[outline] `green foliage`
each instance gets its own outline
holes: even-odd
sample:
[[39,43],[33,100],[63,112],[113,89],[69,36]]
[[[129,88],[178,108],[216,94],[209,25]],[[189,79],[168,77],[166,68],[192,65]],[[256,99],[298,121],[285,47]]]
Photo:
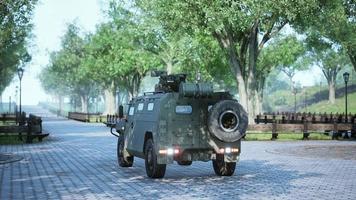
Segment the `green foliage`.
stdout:
[[88,52],[88,58],[85,62],[86,67],[91,71],[91,75],[94,80],[101,83],[103,87],[108,87],[114,85],[112,89],[116,88],[118,85],[122,88],[128,89],[129,93],[133,94],[138,92],[138,86],[143,76],[151,69],[159,66],[159,63],[155,57],[150,53],[146,51],[142,41],[146,39],[140,32],[140,20],[135,17],[129,10],[125,9],[119,4],[112,3],[109,11],[110,15],[111,21],[100,25],[96,33],[91,36],[91,43],[87,46]]
[[[99,93],[98,88],[109,90],[114,93],[118,90],[127,91],[132,96],[137,94],[142,79],[149,70],[156,69],[165,69],[173,73],[187,73],[190,80],[194,80],[197,72],[201,73],[204,80],[213,82],[224,89],[239,88],[239,92],[244,89],[250,103],[257,102],[257,95],[263,95],[266,79],[276,68],[281,69],[292,78],[297,70],[302,70],[309,66],[315,56],[310,53],[306,54],[307,47],[295,35],[283,36],[278,34],[286,24],[290,24],[308,33],[313,28],[317,40],[311,41],[311,34],[307,34],[307,44],[316,48],[316,42],[327,41],[319,46],[326,45],[330,50],[329,40],[333,44],[349,46],[353,44],[351,40],[345,40],[334,39],[321,22],[332,24],[323,19],[330,14],[319,13],[318,8],[333,12],[333,23],[342,22],[338,30],[344,31],[343,24],[352,30],[353,24],[345,21],[343,17],[348,16],[349,21],[353,21],[351,1],[331,3],[315,0],[302,0],[298,1],[276,0],[267,1],[245,0],[212,1],[200,0],[195,1],[181,0],[138,0],[130,2],[112,0],[109,5],[108,12],[108,21],[97,26],[96,32],[82,37],[78,28],[69,26],[67,34],[63,38],[62,47],[60,51],[52,53],[50,65],[44,70],[41,78],[45,88],[55,94],[81,93],[88,90],[94,96]],[[272,79],[279,76],[272,73],[272,78],[266,81],[270,91],[288,88],[285,80],[278,82]],[[324,51],[325,66],[330,66],[335,62],[341,62],[344,57],[340,54],[331,55]],[[339,16],[335,13],[345,13]],[[348,53],[346,46],[343,50]],[[286,104],[290,103],[286,97]],[[285,102],[281,100],[280,105]]]
[[299,22],[295,24],[297,29],[301,32],[306,33],[310,33],[318,35],[318,39],[321,36],[328,39],[333,43],[340,45],[349,57],[354,68],[356,71],[356,23],[355,12],[356,2],[351,0],[335,0],[331,1],[319,0],[319,11],[314,14],[312,18],[305,16]]
[[92,79],[89,78],[89,70],[85,68],[83,63],[85,59],[85,51],[84,47],[88,41],[86,41],[79,36],[79,28],[74,24],[69,24],[67,30],[66,34],[62,37],[62,48],[60,51],[52,53],[50,59],[50,63],[43,71],[40,77],[42,84],[47,91],[57,95],[62,95],[70,93],[75,94],[83,95],[87,95],[91,88],[93,88],[93,84]]
[[232,0],[226,1],[216,1],[198,0],[194,1],[170,0],[137,0],[137,5],[156,19],[161,22],[162,26],[171,32],[177,32],[181,34],[187,34],[193,37],[197,35],[202,34],[214,38],[219,45],[225,58],[225,63],[228,64],[230,72],[237,83],[240,102],[249,114],[250,119],[253,118],[254,114],[259,112],[262,96],[262,92],[266,75],[271,69],[266,61],[264,66],[258,67],[258,59],[262,49],[271,38],[275,37],[278,33],[287,23],[300,20],[301,15],[311,16],[312,12],[317,8],[316,0],[288,1],[273,0],[271,1],[260,1],[250,0],[236,1]]
[[287,75],[291,80],[297,71],[308,69],[307,68],[309,63],[309,59],[305,56],[306,50],[304,44],[300,41],[293,35],[290,35],[283,38],[278,38],[276,42],[267,47],[261,56],[260,63],[260,67],[263,67],[265,69],[269,69],[273,66],[279,69]]
[[269,74],[266,80],[266,83],[264,92],[267,94],[269,94],[278,90],[288,90],[290,87],[288,80],[287,80],[283,77],[278,69],[272,69],[272,70]]
[[26,40],[30,35],[30,31],[32,27],[30,20],[34,6],[37,2],[37,0],[2,0],[0,4],[0,71],[0,93],[2,93],[6,86],[9,84],[16,72],[16,70],[20,64],[24,64],[31,60],[31,56],[27,52],[26,48],[27,40]]

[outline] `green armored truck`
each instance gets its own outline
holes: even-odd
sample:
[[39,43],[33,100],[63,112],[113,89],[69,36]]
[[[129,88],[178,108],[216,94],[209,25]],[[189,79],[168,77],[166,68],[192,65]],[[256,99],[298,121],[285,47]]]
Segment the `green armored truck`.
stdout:
[[155,72],[152,74],[160,77],[159,83],[156,86],[154,92],[144,93],[144,95],[133,99],[129,102],[127,113],[124,115],[122,106],[119,107],[119,119],[115,126],[116,132],[111,132],[118,137],[117,152],[118,164],[122,167],[132,167],[135,156],[144,159],[147,176],[153,178],[162,178],[165,174],[167,164],[171,164],[175,161],[180,165],[191,165],[193,161],[208,161],[212,160],[213,168],[216,174],[220,176],[230,176],[234,173],[237,161],[241,152],[241,139],[245,134],[248,123],[247,113],[237,101],[227,92],[214,92],[211,83],[187,83],[185,74],[168,75],[162,72]]

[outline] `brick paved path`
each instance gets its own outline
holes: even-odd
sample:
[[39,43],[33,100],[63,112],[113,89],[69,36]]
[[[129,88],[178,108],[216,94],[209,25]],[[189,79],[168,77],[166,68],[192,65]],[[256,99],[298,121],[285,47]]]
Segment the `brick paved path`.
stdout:
[[350,141],[309,141],[287,142],[243,142],[241,160],[233,177],[219,177],[215,176],[210,162],[197,162],[190,166],[168,165],[165,179],[153,180],[146,177],[143,159],[135,159],[133,168],[118,168],[116,160],[116,138],[109,133],[109,129],[100,124],[87,124],[55,117],[37,108],[26,108],[32,112],[45,116],[44,128],[52,134],[42,143],[19,145],[0,145],[0,152],[15,153],[24,157],[22,161],[0,165],[0,200],[15,199],[155,199],[159,198],[164,199],[352,199],[356,199],[356,160],[348,157],[344,159],[340,151],[340,158],[334,156],[330,159],[324,155],[308,157],[303,154],[292,154],[299,149],[306,151],[308,145],[313,147],[340,146],[355,148],[356,142]]

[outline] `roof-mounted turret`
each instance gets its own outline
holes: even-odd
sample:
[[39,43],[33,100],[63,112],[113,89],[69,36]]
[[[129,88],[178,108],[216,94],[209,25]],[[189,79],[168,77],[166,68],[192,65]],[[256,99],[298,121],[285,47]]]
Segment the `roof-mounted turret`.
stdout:
[[167,72],[163,71],[152,71],[151,74],[152,77],[161,77],[159,78],[159,82],[155,87],[155,92],[179,92],[179,87],[181,83],[185,83],[187,75],[185,74],[175,74],[167,75]]

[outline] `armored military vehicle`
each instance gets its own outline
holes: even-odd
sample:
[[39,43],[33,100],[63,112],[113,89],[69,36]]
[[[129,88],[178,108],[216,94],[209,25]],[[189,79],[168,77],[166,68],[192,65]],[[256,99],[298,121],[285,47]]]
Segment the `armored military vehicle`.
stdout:
[[240,104],[227,92],[214,92],[212,84],[208,83],[187,83],[185,74],[168,75],[162,72],[158,74],[154,71],[153,75],[159,76],[159,82],[156,86],[154,92],[143,93],[144,95],[133,99],[129,102],[127,112],[124,116],[122,105],[119,108],[119,119],[115,125],[116,132],[110,131],[118,137],[117,152],[118,164],[122,167],[132,167],[135,156],[144,159],[147,176],[153,178],[162,178],[165,174],[167,164],[171,164],[175,161],[180,165],[191,165],[193,161],[212,161],[213,168],[216,174],[222,176],[230,176],[234,173],[237,161],[241,152],[241,139],[245,134],[247,128],[248,120],[247,114]]

